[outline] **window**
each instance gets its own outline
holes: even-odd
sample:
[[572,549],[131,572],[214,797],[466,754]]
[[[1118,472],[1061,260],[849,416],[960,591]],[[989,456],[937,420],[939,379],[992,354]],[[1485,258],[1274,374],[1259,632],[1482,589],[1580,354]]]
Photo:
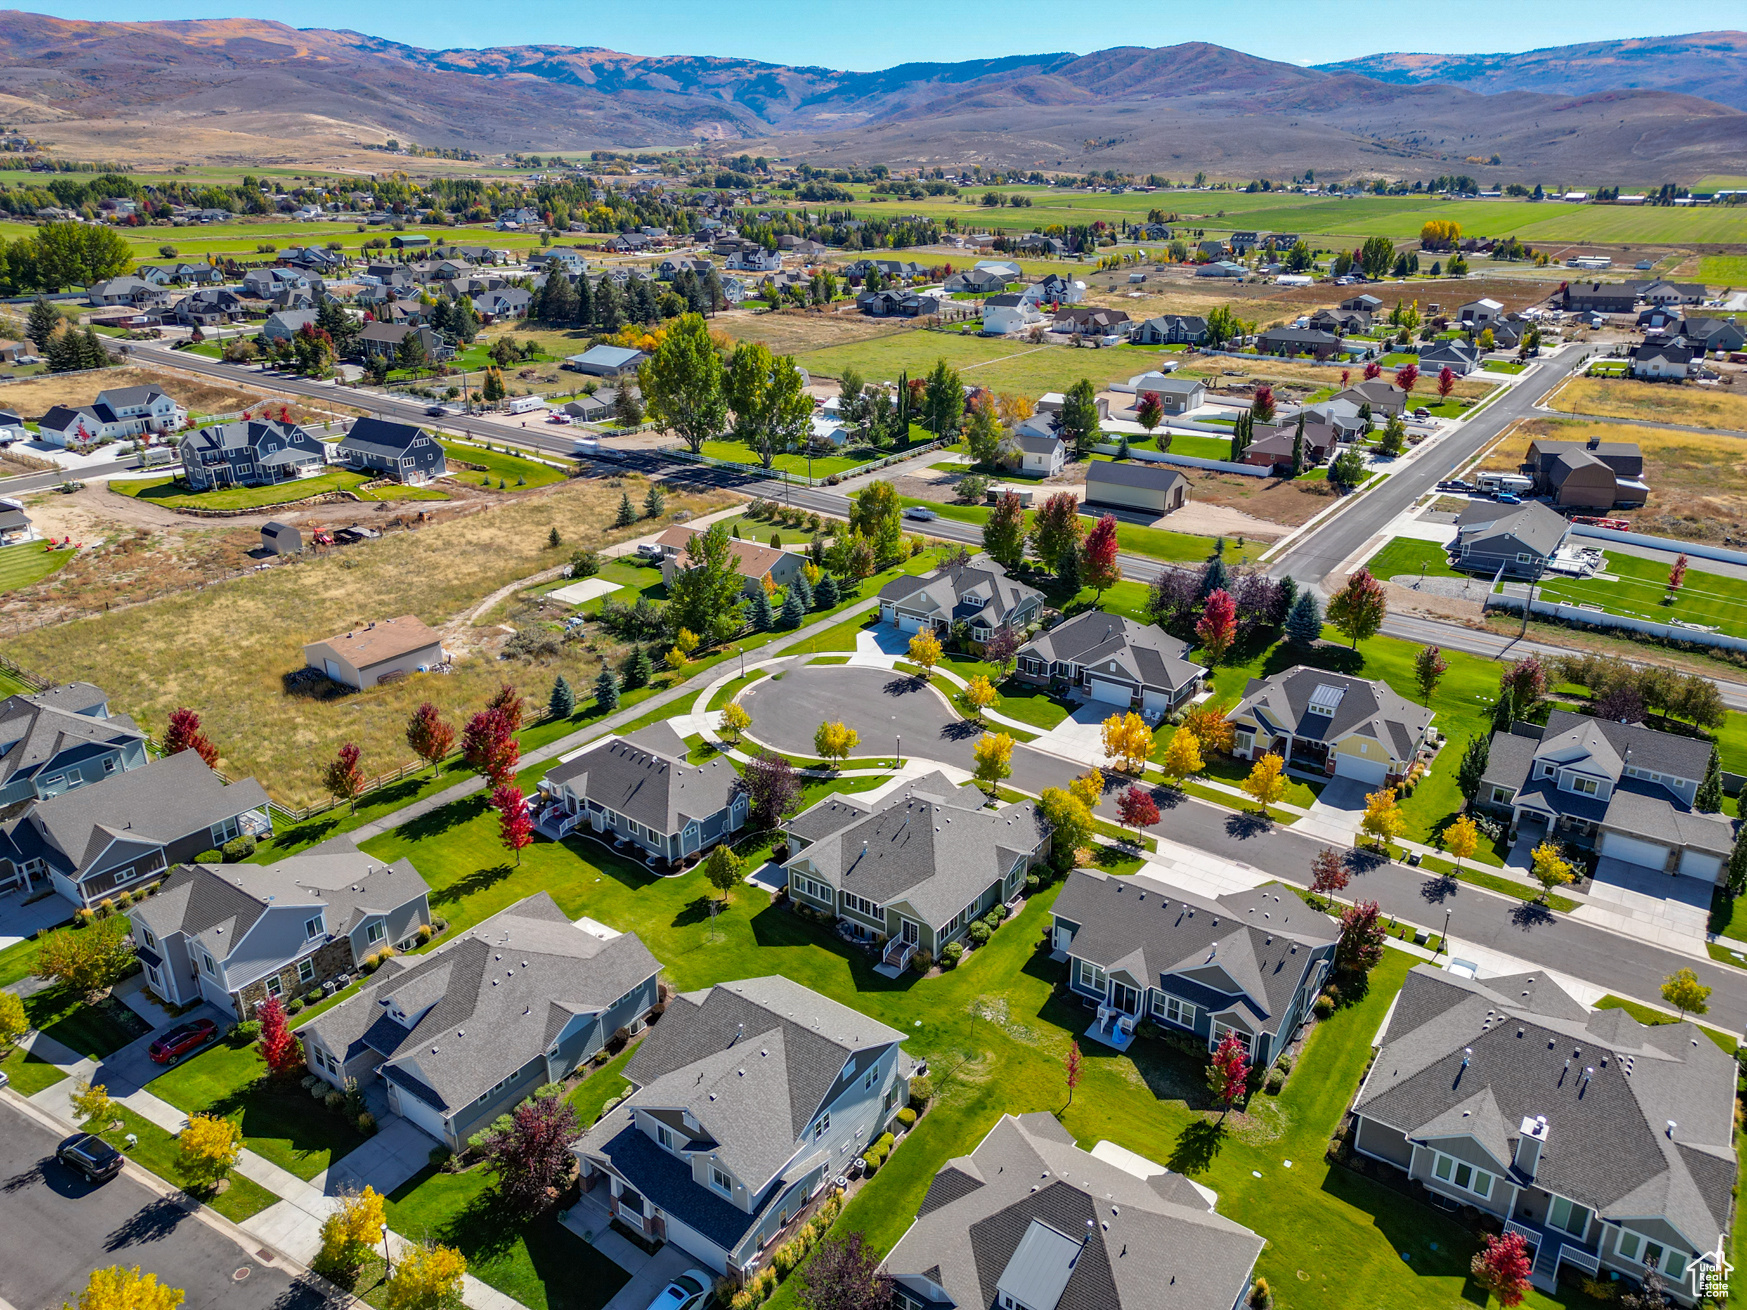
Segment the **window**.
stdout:
[[657,1125],[655,1131],[656,1139],[661,1146],[670,1151],[675,1149],[675,1141],[673,1131],[665,1125]]
[[1592,778],[1573,776],[1571,780],[1571,789],[1576,793],[1593,796],[1597,794],[1599,787],[1598,781]]
[[719,1191],[731,1197],[733,1193],[733,1180],[727,1173],[718,1166],[713,1165],[711,1169],[711,1182]]
[[117,766],[117,760],[112,756],[105,758],[103,762],[105,774],[114,772]]
[[845,891],[841,893],[844,908],[854,911],[862,915],[876,920],[880,918],[879,907],[870,900]]
[[209,955],[203,953],[200,958],[203,969],[209,975],[216,976],[216,968],[212,959]]
[[366,931],[367,942],[373,944],[383,939],[385,935],[385,925],[378,920],[368,925]]
[[1591,1213],[1589,1209],[1561,1196],[1553,1196],[1548,1209],[1548,1225],[1581,1240],[1588,1227]]
[[45,779],[42,785],[45,788],[52,788],[60,786],[65,782],[65,775],[55,775],[52,777]]
[[298,967],[298,976],[300,983],[309,983],[313,981],[315,976],[315,965],[312,957],[300,961]]
[[1253,731],[1240,729],[1234,733],[1234,753],[1241,755],[1247,755],[1252,751],[1255,739]]
[[145,928],[142,924],[140,928],[141,939],[144,945],[149,948],[156,948],[156,941],[149,929]]
[[283,993],[283,983],[280,976],[274,975],[266,979],[266,993],[269,998],[279,998]]
[[1234,1037],[1247,1056],[1252,1050],[1252,1040],[1250,1035],[1218,1021],[1213,1021],[1210,1031],[1210,1050],[1218,1047],[1228,1035]]
[[813,1136],[815,1141],[819,1140],[830,1130],[830,1115],[828,1111],[815,1123]]
[[1467,1163],[1437,1152],[1433,1171],[1436,1178],[1456,1188],[1470,1192],[1484,1199],[1490,1196],[1494,1179],[1492,1175]]
[[1151,1006],[1153,1013],[1173,1024],[1192,1029],[1195,1023],[1196,1007],[1174,996],[1155,991],[1152,995]]
[[306,940],[323,935],[324,931],[324,917],[320,913],[305,921],[304,925]]
[[1502,804],[1508,804],[1514,799],[1514,793],[1512,789],[1495,786],[1492,790],[1491,799],[1493,803]]
[[1103,993],[1106,983],[1106,977],[1103,969],[1089,961],[1081,959],[1076,961],[1077,980],[1082,988]]
[[868,1069],[864,1078],[863,1083],[864,1090],[871,1090],[875,1085],[879,1072],[877,1064]]

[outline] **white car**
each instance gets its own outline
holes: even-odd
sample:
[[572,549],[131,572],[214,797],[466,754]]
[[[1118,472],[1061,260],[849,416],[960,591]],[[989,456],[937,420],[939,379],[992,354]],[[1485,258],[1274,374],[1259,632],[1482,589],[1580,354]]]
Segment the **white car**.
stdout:
[[713,1281],[707,1273],[694,1269],[681,1275],[667,1286],[651,1303],[647,1310],[695,1310],[710,1293]]

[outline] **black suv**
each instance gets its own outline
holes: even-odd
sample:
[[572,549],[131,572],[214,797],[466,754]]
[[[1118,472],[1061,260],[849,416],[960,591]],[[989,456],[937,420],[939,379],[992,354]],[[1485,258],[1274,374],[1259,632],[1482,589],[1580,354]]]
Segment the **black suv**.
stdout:
[[121,1171],[124,1161],[123,1155],[98,1136],[82,1133],[66,1139],[57,1148],[56,1157],[60,1162],[84,1175],[87,1180],[94,1183],[106,1181]]

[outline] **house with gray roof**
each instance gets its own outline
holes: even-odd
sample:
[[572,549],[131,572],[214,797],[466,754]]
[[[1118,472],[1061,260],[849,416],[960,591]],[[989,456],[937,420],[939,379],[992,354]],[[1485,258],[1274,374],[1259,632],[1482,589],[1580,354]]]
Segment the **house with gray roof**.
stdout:
[[1422,372],[1435,374],[1447,367],[1458,377],[1465,377],[1481,368],[1481,350],[1476,346],[1460,340],[1445,340],[1426,344],[1419,352],[1418,363]]
[[1021,679],[1091,701],[1140,710],[1149,715],[1163,715],[1196,695],[1207,670],[1188,659],[1188,645],[1154,625],[1143,625],[1125,617],[1092,610],[1061,623],[1040,634],[1017,652],[1016,673]]
[[784,824],[793,853],[785,865],[789,891],[797,903],[833,916],[857,938],[886,943],[880,968],[895,977],[919,950],[937,958],[948,943],[965,937],[972,922],[1019,894],[1026,874],[1048,851],[1050,827],[1033,801],[1012,802],[990,811],[979,788],[953,786],[937,774],[904,784],[877,802],[835,794]]
[[288,341],[295,337],[306,327],[314,327],[318,324],[319,310],[312,308],[297,308],[276,311],[268,316],[261,329],[261,338],[268,342],[283,340]]
[[1052,908],[1054,948],[1068,958],[1068,988],[1097,1014],[1086,1034],[1106,1046],[1127,1050],[1138,1024],[1149,1019],[1163,1031],[1191,1035],[1211,1050],[1233,1035],[1256,1067],[1265,1068],[1297,1037],[1329,969],[1339,929],[1325,916],[1308,910],[1293,896],[1262,888],[1214,898],[1190,892],[1145,874],[1116,878],[1100,871],[1080,869],[1071,873]]
[[893,1310],[1149,1310],[1229,1310],[1246,1302],[1264,1238],[1216,1212],[1217,1194],[1189,1178],[1132,1155],[1119,1165],[1097,1152],[1084,1152],[1052,1113],[1003,1114],[970,1154],[947,1160],[929,1186],[914,1221],[881,1265],[893,1282]]
[[980,643],[1002,628],[1023,632],[1042,613],[1043,593],[1009,576],[1005,568],[981,553],[964,562],[924,575],[899,577],[883,585],[879,593],[881,621],[891,623],[907,634],[927,630],[945,633],[961,622],[967,625],[972,639]]
[[1269,753],[1278,755],[1292,768],[1322,776],[1353,778],[1368,784],[1397,785],[1427,749],[1433,712],[1401,697],[1385,683],[1299,665],[1267,678],[1251,679],[1238,705],[1225,716],[1234,726],[1234,757],[1254,761]]
[[1747,332],[1733,319],[1723,319],[1708,317],[1686,317],[1679,323],[1677,335],[1697,351],[1739,351],[1747,347]]
[[584,1191],[641,1238],[673,1243],[707,1269],[744,1284],[854,1158],[865,1152],[907,1104],[913,1063],[900,1044],[903,1034],[782,976],[728,982],[676,997],[623,1070],[636,1089],[574,1144]]
[[492,916],[457,938],[424,955],[389,957],[363,990],[300,1028],[308,1069],[337,1087],[383,1079],[390,1109],[454,1151],[463,1149],[469,1136],[548,1083],[561,1081],[624,1029],[638,1031],[659,999],[659,963],[634,933],[621,933],[586,917],[573,923],[546,892],[539,892]]
[[1475,803],[1510,818],[1512,836],[1549,837],[1599,854],[1598,879],[1612,875],[1609,863],[1696,879],[1708,887],[1722,881],[1734,840],[1734,825],[1721,815],[1696,810],[1697,791],[1709,767],[1713,746],[1708,741],[1555,709],[1537,738],[1527,725],[1493,735],[1486,770]]
[[696,765],[687,762],[688,749],[679,734],[665,721],[624,737],[614,736],[580,750],[552,769],[540,783],[546,802],[539,814],[537,830],[557,841],[576,831],[589,831],[638,855],[672,863],[697,856],[741,829],[747,821],[749,800],[737,785],[739,776],[724,756]]
[[634,373],[648,357],[644,352],[632,348],[601,345],[565,360],[565,368],[595,376],[618,378]]
[[1537,578],[1569,535],[1571,525],[1565,518],[1539,501],[1516,505],[1477,500],[1469,502],[1457,519],[1457,537],[1450,547],[1450,562],[1453,567],[1491,577],[1503,570],[1506,577]]
[[1048,477],[1060,472],[1066,464],[1067,445],[1055,431],[1051,420],[1046,416],[1034,416],[1017,425],[1013,439],[1020,452],[1022,470]]
[[1133,343],[1141,345],[1164,345],[1169,344],[1202,345],[1207,341],[1208,331],[1205,317],[1196,315],[1167,314],[1145,320],[1135,330],[1131,338]]
[[172,1008],[203,999],[243,1020],[254,1018],[256,1005],[269,998],[290,1000],[346,983],[366,958],[388,948],[405,951],[419,944],[419,930],[431,920],[426,883],[407,859],[388,866],[346,843],[344,850],[306,852],[269,865],[185,865],[173,871],[157,892],[128,911],[148,990]]
[[48,798],[148,764],[145,734],[129,716],[110,713],[105,692],[88,683],[72,683],[37,692],[16,694],[0,701],[0,806]]
[[1711,1261],[1730,1225],[1737,1156],[1734,1145],[1735,1061],[1689,1021],[1646,1027],[1622,1009],[1589,1010],[1542,973],[1472,980],[1423,964],[1412,969],[1391,1010],[1353,1109],[1355,1151],[1407,1174],[1445,1207],[1473,1206],[1525,1238],[1534,1251],[1531,1281],[1541,1292],[1554,1292],[1560,1265],[1569,1264],[1593,1277],[1641,1278],[1653,1263],[1681,1303],[1693,1303],[1692,1267]]
[[1534,478],[1536,493],[1550,496],[1555,505],[1569,509],[1596,510],[1643,506],[1650,490],[1643,480],[1644,461],[1637,441],[1604,441],[1597,437],[1586,441],[1565,441],[1536,438],[1530,444],[1522,470]]
[[335,447],[350,468],[373,473],[407,485],[421,485],[446,474],[445,451],[434,435],[415,425],[368,417],[357,419]]
[[1321,359],[1333,354],[1340,343],[1333,333],[1311,328],[1277,327],[1262,332],[1256,339],[1256,349],[1258,353],[1286,356],[1309,355]]
[[205,426],[187,435],[180,444],[179,453],[184,478],[195,492],[224,487],[270,485],[319,476],[328,464],[328,447],[299,425],[263,419],[245,419]]
[[32,804],[23,814],[0,829],[0,887],[17,886],[30,895],[46,877],[54,889],[76,906],[89,907],[162,876],[171,865],[187,862],[242,835],[271,836],[267,794],[252,777],[227,784],[190,749]]

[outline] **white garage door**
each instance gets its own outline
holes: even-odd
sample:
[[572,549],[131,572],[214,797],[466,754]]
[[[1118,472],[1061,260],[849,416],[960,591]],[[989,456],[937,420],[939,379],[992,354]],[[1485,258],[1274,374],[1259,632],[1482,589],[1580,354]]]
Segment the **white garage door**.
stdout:
[[1130,704],[1132,699],[1132,689],[1126,684],[1093,677],[1090,683],[1090,695],[1093,700],[1103,703],[1126,706]]
[[1142,697],[1142,708],[1149,713],[1167,713],[1171,704],[1167,693],[1149,690],[1143,690]]
[[1682,852],[1679,864],[1679,872],[1683,875],[1714,883],[1720,881],[1719,877],[1723,862],[1722,857],[1691,850]]
[[1632,864],[1660,870],[1665,868],[1670,850],[1664,845],[1610,831],[1603,834],[1600,849],[1601,854]]
[[923,626],[923,620],[919,617],[908,615],[899,615],[898,625],[901,632],[914,633],[920,631]]
[[403,1094],[395,1084],[388,1082],[388,1097],[391,1109],[440,1142],[447,1143],[442,1115],[422,1100],[410,1094]]
[[1367,758],[1339,752],[1336,757],[1336,776],[1351,778],[1367,783],[1383,783],[1387,773],[1387,766],[1384,760]]

